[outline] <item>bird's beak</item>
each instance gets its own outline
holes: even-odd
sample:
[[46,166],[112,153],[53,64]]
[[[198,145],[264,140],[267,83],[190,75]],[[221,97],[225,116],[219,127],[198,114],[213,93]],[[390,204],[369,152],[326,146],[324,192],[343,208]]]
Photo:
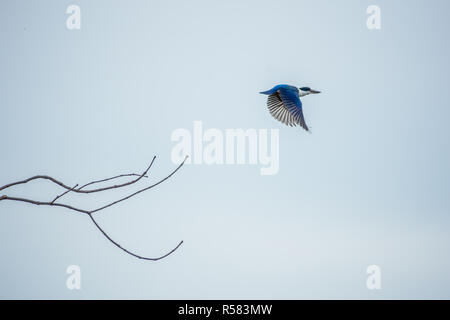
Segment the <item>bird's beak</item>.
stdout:
[[310,93],[314,94],[318,94],[322,92],[320,91],[312,90],[311,88]]

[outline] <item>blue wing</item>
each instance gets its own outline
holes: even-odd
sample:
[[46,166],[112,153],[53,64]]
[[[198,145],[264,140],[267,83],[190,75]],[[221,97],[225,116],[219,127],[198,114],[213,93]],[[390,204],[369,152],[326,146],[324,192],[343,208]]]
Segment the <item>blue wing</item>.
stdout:
[[267,102],[267,105],[270,113],[274,118],[287,125],[291,126],[295,126],[296,124],[295,120],[294,118],[286,107],[285,107],[280,95],[277,91],[274,93],[269,95]]
[[288,125],[292,126],[299,125],[307,131],[309,131],[309,129],[305,122],[302,110],[302,104],[300,100],[297,88],[291,88],[281,87],[275,92],[269,95],[267,103],[270,112],[273,117],[282,122]]

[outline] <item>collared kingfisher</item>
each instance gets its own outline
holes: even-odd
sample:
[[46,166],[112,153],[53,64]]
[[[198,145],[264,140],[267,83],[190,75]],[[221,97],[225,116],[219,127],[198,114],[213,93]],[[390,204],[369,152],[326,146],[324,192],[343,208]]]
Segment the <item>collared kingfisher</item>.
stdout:
[[321,93],[308,87],[304,87],[298,88],[294,86],[283,84],[274,87],[267,91],[259,92],[262,94],[268,95],[267,105],[270,113],[274,118],[289,126],[294,126],[299,125],[308,132],[309,129],[305,122],[302,109],[302,102],[299,98],[310,94],[316,94]]

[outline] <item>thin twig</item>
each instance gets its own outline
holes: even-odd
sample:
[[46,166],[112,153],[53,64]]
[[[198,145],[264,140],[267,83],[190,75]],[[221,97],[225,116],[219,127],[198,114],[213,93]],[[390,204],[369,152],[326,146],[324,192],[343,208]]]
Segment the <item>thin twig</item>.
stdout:
[[[94,181],[88,183],[84,185],[77,189],[78,191],[85,188],[86,187],[93,184],[104,182],[119,178],[123,177],[136,176],[140,177],[142,175],[138,174],[132,173],[130,174],[123,174],[115,176],[110,178]],[[145,178],[148,178],[148,176],[146,175],[142,176]]]
[[69,190],[67,190],[63,193],[55,197],[51,203],[53,204],[54,202],[63,196],[71,191],[73,191],[78,185],[77,183],[74,187]]
[[116,246],[125,252],[135,257],[140,259],[147,260],[155,261],[160,260],[168,256],[177,250],[183,243],[183,241],[180,241],[177,246],[167,253],[165,255],[155,258],[146,257],[138,255],[130,251],[123,247],[115,241],[101,228],[92,215],[93,214],[89,214],[89,216],[94,224],[107,239]]
[[79,212],[88,214],[91,212],[88,210],[80,209],[69,205],[58,203],[46,202],[33,200],[24,198],[16,197],[12,197],[5,195],[4,195],[0,197],[0,201],[5,200],[17,201],[22,202],[28,203],[36,205],[51,206],[55,206],[62,207]]

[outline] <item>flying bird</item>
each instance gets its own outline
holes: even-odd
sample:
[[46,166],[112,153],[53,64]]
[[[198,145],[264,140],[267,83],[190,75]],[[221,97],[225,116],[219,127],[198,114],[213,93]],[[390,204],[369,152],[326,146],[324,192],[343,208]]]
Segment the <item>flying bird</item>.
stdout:
[[298,88],[290,85],[280,84],[267,91],[259,92],[262,94],[268,95],[267,105],[270,113],[274,118],[289,126],[294,126],[299,125],[307,131],[309,131],[309,129],[305,122],[302,109],[302,102],[299,98],[310,94],[316,94],[321,93],[308,87],[304,87]]

